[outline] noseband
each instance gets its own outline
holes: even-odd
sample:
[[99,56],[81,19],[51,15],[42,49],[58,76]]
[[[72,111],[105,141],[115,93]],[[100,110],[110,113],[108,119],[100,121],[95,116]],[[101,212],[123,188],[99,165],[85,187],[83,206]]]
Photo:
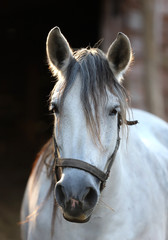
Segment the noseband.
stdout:
[[[101,171],[101,170],[94,166],[90,164],[78,159],[66,158],[58,158],[58,153],[57,155],[58,149],[57,143],[55,138],[54,136],[55,155],[55,173],[56,181],[60,180],[59,179],[59,177],[58,168],[63,167],[75,168],[78,169],[83,170],[91,174],[99,179],[101,183],[100,187],[100,191],[102,191],[104,189],[107,178],[108,179],[110,172],[112,166],[116,156],[120,143],[120,138],[119,134],[120,130],[120,126],[122,125],[122,122],[120,114],[118,114],[118,119],[117,138],[116,145],[114,151],[111,156],[108,160],[107,164],[107,168],[106,172]],[[126,124],[129,125],[134,125],[138,123],[138,121],[126,121]]]

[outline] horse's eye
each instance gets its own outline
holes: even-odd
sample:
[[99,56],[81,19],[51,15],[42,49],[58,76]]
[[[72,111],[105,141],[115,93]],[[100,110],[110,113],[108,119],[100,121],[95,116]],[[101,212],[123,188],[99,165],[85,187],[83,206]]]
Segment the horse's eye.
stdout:
[[115,116],[117,114],[117,110],[114,108],[110,110],[109,115],[110,116]]
[[59,109],[57,105],[56,104],[52,104],[51,109],[51,110],[53,113],[58,114],[59,113]]

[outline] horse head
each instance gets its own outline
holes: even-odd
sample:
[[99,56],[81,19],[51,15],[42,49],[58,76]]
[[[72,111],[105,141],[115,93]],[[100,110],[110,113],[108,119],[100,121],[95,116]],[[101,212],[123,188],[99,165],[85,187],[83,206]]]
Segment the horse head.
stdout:
[[60,162],[66,160],[67,165],[59,167],[59,172],[55,190],[55,194],[57,202],[62,209],[64,218],[73,222],[84,222],[88,221],[99,200],[101,192],[101,179],[91,172],[85,167],[82,168],[68,165],[68,161],[74,160],[79,166],[82,161],[84,166],[93,166],[94,169],[98,169],[102,173],[106,172],[109,164],[109,160],[116,150],[117,142],[119,138],[119,124],[126,122],[127,95],[121,84],[122,77],[129,66],[132,58],[132,54],[130,42],[127,36],[122,33],[118,34],[116,39],[110,46],[106,55],[100,49],[94,48],[81,49],[73,53],[67,41],[57,26],[49,32],[47,40],[47,54],[49,66],[54,76],[57,76],[57,82],[51,94],[51,103],[50,108],[54,113],[55,119],[54,132],[56,157]]

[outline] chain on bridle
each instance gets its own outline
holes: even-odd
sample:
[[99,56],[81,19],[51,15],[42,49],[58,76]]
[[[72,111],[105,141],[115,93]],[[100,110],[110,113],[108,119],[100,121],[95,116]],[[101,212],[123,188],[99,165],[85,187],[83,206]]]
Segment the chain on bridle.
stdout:
[[[59,158],[57,152],[59,151],[55,137],[54,136],[55,155],[55,173],[56,181],[58,181],[60,179],[58,169],[64,167],[76,168],[82,170],[83,170],[91,174],[96,177],[101,181],[100,190],[101,191],[104,189],[107,178],[108,179],[110,172],[112,166],[116,156],[120,143],[120,138],[119,134],[120,130],[120,126],[122,125],[122,122],[120,114],[118,114],[118,125],[117,138],[116,145],[114,151],[111,156],[108,160],[107,164],[107,168],[106,172],[101,171],[101,170],[94,166],[90,164],[78,159],[68,158]],[[138,123],[138,121],[136,120],[134,121],[126,121],[125,124],[128,125],[134,125]]]

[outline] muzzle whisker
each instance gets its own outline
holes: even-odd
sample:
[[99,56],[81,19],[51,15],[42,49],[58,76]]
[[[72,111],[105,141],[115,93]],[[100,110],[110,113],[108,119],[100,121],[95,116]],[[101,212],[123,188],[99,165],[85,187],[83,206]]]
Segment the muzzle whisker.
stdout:
[[101,205],[107,208],[113,212],[115,212],[115,210],[110,206],[102,200],[101,199],[99,200]]

